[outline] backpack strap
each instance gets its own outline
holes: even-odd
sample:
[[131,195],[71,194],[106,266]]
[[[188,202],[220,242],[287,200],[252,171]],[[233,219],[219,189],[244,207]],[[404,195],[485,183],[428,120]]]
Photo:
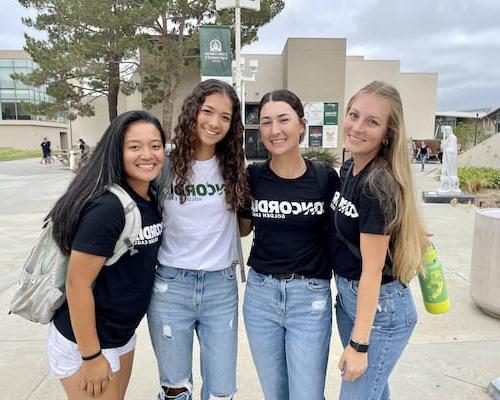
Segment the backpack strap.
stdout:
[[313,160],[307,160],[312,164],[314,173],[315,173],[316,179],[321,198],[325,198],[325,195],[327,191],[329,181],[329,177],[328,170],[325,163],[321,161]]
[[251,188],[256,188],[258,180],[261,174],[264,169],[268,164],[267,160],[266,162],[253,162],[255,163],[249,165],[248,167],[249,179],[249,183]]
[[163,201],[170,185],[172,184],[174,179],[174,175],[171,170],[172,165],[171,160],[169,154],[165,153],[165,157],[163,166],[161,172],[157,178],[152,185],[154,189],[158,202],[160,213],[163,206]]
[[238,216],[236,214],[235,222],[236,220],[236,226],[235,230],[237,254],[238,258],[236,262],[239,264],[240,268],[241,281],[242,283],[246,282],[245,263],[242,248],[240,233],[238,220]]
[[125,190],[121,186],[114,184],[107,188],[112,193],[118,198],[123,207],[125,216],[125,224],[123,230],[116,243],[112,256],[106,260],[104,264],[108,266],[113,264],[124,254],[129,251],[131,255],[135,254],[138,252],[134,247],[134,242],[137,238],[142,227],[142,221],[140,212],[135,202]]

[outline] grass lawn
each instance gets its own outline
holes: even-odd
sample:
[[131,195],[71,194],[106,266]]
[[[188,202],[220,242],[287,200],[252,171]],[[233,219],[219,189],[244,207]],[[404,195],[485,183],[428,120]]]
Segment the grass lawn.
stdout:
[[33,158],[41,158],[41,150],[23,150],[1,147],[0,148],[0,161],[14,160],[18,159]]

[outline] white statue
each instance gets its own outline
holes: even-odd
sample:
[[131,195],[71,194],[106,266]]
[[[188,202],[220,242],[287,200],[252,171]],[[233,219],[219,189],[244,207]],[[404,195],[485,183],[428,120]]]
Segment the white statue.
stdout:
[[441,179],[440,177],[441,185],[438,193],[447,193],[456,194],[461,193],[459,186],[459,180],[457,174],[457,154],[458,150],[457,145],[457,139],[453,132],[452,126],[442,126],[441,130],[443,134],[443,139],[441,143],[441,147],[443,154],[442,158]]

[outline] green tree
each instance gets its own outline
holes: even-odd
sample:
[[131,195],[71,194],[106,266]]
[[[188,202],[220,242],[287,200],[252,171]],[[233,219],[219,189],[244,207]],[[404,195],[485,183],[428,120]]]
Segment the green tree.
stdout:
[[458,143],[460,144],[463,151],[465,151],[473,147],[474,147],[474,141],[476,141],[476,145],[487,139],[491,135],[481,126],[476,126],[475,122],[466,123],[460,121],[454,129],[454,133],[457,138]]
[[[140,70],[141,82],[137,85],[143,94],[143,103],[147,108],[162,103],[162,121],[169,142],[171,138],[174,100],[178,97],[180,85],[190,72],[199,71],[199,27],[203,24],[214,23],[224,25],[234,25],[234,9],[216,11],[214,0],[179,0],[175,1],[151,0],[151,5],[156,9],[156,13],[159,17],[147,28],[151,35],[141,49],[141,63]],[[261,0],[260,12],[242,9],[241,28],[241,39],[243,45],[256,41],[258,29],[271,20],[284,8],[284,0]]]
[[26,42],[25,49],[39,67],[26,76],[17,74],[12,76],[26,84],[39,86],[47,83],[47,92],[53,101],[28,105],[31,112],[52,116],[69,111],[82,116],[94,115],[93,107],[86,96],[93,95],[107,95],[109,117],[111,121],[116,117],[119,90],[130,91],[131,87],[127,83],[138,61],[137,49],[143,37],[141,33],[142,25],[152,19],[149,9],[140,2],[132,0],[18,0],[23,7],[34,7],[37,11],[36,18],[23,18],[24,25],[46,32],[46,39],[36,39],[25,34]]

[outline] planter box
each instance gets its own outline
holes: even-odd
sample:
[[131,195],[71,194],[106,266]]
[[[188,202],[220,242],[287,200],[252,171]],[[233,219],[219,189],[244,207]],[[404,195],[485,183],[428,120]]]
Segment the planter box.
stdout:
[[471,264],[470,293],[472,298],[483,311],[497,318],[500,318],[500,212],[500,208],[493,208],[489,209],[478,209],[476,212],[473,241]]

